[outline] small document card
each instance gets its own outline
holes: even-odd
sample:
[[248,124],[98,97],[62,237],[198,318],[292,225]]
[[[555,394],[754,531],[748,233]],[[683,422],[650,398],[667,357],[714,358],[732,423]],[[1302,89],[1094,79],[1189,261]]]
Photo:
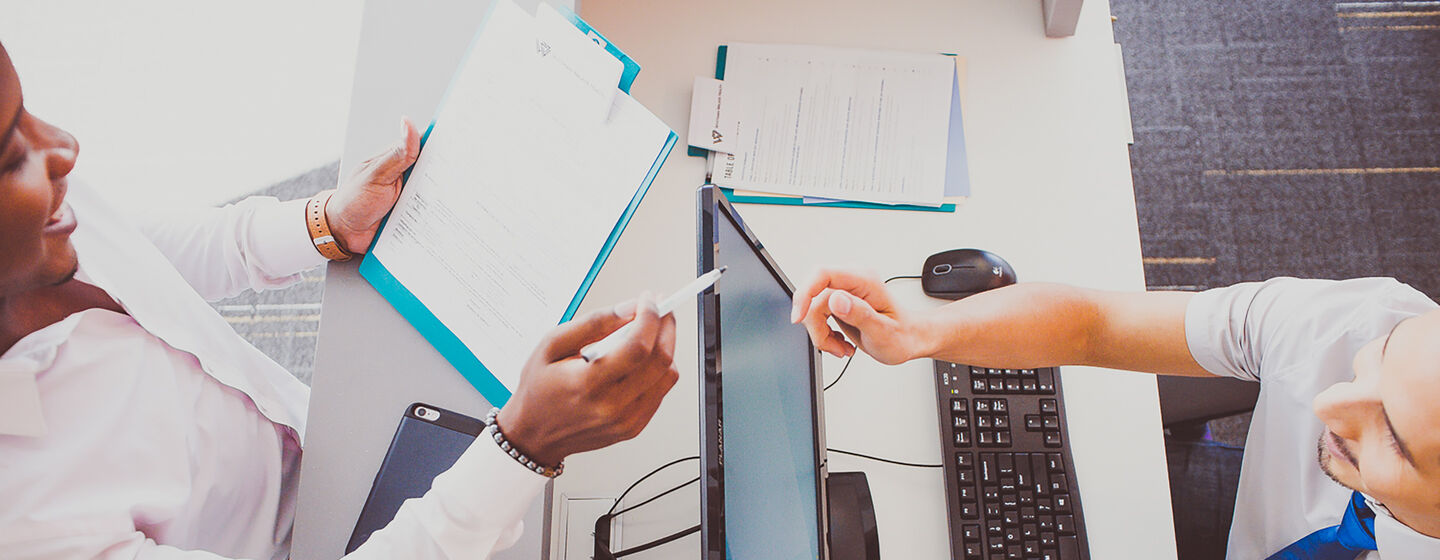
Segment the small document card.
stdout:
[[715,152],[732,153],[739,127],[739,123],[733,113],[733,109],[726,105],[724,96],[727,83],[713,78],[697,77],[694,84],[688,142],[690,146]]

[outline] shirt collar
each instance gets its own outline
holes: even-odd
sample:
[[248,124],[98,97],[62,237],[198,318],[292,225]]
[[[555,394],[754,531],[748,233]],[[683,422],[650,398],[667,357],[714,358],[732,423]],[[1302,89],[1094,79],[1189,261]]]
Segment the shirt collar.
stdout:
[[1440,556],[1440,539],[1420,533],[1400,522],[1382,508],[1376,508],[1375,526],[1377,547],[1383,560],[1431,560]]

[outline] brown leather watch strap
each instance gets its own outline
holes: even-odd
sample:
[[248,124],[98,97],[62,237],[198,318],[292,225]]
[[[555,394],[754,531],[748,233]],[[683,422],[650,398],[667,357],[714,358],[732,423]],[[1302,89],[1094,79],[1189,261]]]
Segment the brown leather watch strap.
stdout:
[[313,243],[319,253],[330,260],[339,261],[348,261],[353,256],[340,246],[331,233],[325,213],[328,203],[335,191],[327,190],[319,193],[308,200],[306,207],[306,220],[309,233]]

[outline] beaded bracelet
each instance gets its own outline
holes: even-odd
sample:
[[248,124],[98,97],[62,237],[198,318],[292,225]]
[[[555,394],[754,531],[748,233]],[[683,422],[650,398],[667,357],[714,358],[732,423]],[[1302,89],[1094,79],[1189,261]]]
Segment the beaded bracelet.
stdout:
[[553,468],[540,465],[519,451],[507,440],[502,432],[497,420],[500,409],[496,407],[491,409],[484,420],[487,425],[486,431],[493,439],[500,448],[526,468],[533,471],[542,476],[549,478],[555,478],[562,474],[564,469],[563,461]]

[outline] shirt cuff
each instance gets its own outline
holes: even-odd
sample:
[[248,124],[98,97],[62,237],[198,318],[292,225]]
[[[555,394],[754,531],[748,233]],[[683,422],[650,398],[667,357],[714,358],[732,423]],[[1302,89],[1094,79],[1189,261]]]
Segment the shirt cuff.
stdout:
[[305,220],[307,198],[285,202],[278,202],[271,204],[257,204],[254,211],[252,232],[255,237],[254,245],[261,254],[255,256],[265,271],[278,277],[290,276],[316,267],[328,261],[313,245]]

